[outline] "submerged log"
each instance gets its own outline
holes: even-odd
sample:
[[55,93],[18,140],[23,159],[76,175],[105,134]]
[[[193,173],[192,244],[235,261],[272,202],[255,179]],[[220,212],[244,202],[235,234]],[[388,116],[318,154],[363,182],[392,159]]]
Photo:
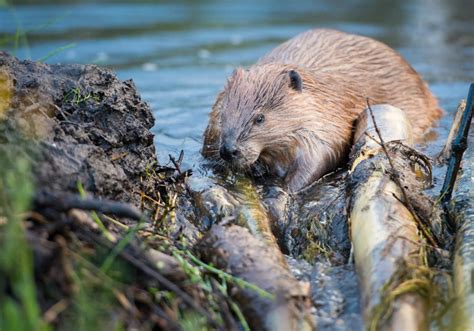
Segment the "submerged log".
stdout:
[[366,110],[360,118],[355,135],[355,143],[351,156],[352,164],[347,189],[349,196],[350,232],[353,248],[353,254],[361,288],[366,328],[372,330],[418,330],[426,328],[426,304],[419,294],[421,288],[428,286],[423,278],[417,278],[416,269],[422,266],[424,261],[423,246],[417,223],[405,191],[420,192],[429,181],[431,173],[429,163],[408,146],[412,144],[412,131],[406,116],[400,109],[387,105],[378,105]]

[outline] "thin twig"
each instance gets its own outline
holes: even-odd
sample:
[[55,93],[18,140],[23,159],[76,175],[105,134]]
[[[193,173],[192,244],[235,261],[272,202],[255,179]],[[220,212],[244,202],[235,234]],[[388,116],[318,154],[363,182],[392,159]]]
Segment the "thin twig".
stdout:
[[452,144],[455,138],[459,131],[462,116],[466,109],[466,101],[462,99],[456,110],[455,116],[453,119],[449,133],[444,146],[441,152],[436,156],[435,161],[442,165],[447,164],[452,153]]
[[188,194],[191,195],[192,195],[191,189],[186,181],[186,179],[189,175],[189,171],[182,172],[180,166],[182,161],[184,157],[184,152],[182,149],[181,151],[177,161],[173,156],[172,156],[169,154],[170,161],[172,162],[175,168],[179,175],[179,176],[183,178],[183,183]]
[[385,143],[383,139],[380,131],[376,123],[375,117],[372,109],[369,102],[369,98],[367,98],[366,102],[371,116],[374,127],[378,137],[380,140],[380,144],[387,158],[393,174],[393,178],[396,184],[398,185],[403,196],[403,200],[405,201],[405,205],[413,216],[418,225],[419,228],[430,243],[433,247],[439,247],[439,245],[432,236],[426,228],[426,227],[418,216],[414,209],[402,184],[400,180],[400,177],[389,154]]
[[57,317],[65,310],[67,309],[70,304],[69,300],[65,298],[62,298],[57,302],[49,308],[47,310],[43,315],[43,320],[48,323],[52,323],[56,321]]

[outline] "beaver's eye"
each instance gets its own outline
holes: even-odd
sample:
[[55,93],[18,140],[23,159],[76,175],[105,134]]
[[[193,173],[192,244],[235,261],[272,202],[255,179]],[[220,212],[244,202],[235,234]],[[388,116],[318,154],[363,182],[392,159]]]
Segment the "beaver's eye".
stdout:
[[264,115],[262,114],[260,114],[256,117],[255,122],[255,123],[259,125],[263,123],[265,119]]

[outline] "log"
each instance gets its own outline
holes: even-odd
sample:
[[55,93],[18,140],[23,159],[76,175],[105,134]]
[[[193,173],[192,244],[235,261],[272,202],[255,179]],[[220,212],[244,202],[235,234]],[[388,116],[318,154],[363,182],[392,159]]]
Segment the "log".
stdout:
[[225,186],[217,185],[211,187],[199,193],[194,194],[199,209],[202,216],[209,219],[211,224],[224,223],[233,223],[244,227],[248,229],[252,235],[274,248],[280,258],[281,264],[287,266],[283,255],[279,250],[276,238],[272,231],[269,216],[263,205],[254,185],[250,179],[246,177],[237,175],[232,183]]
[[[309,313],[310,299],[309,284],[297,281],[290,271],[284,256],[280,250],[270,225],[270,218],[262,203],[254,185],[249,178],[241,176],[235,176],[232,183],[227,182],[226,186],[214,186],[200,193],[195,193],[201,214],[210,219],[212,225],[210,230],[197,247],[199,253],[203,260],[256,287],[258,290],[234,286],[230,292],[241,308],[244,315],[253,330],[314,330],[313,319]],[[261,294],[266,291],[270,296]]]
[[[404,190],[423,190],[425,178],[419,181],[420,171],[431,167],[427,164],[417,164],[407,158],[404,152],[412,143],[412,129],[405,114],[399,109],[389,105],[376,105],[365,110],[357,124],[354,147],[351,153],[351,168],[347,188],[349,197],[350,233],[353,246],[353,255],[361,289],[366,328],[372,330],[420,330],[425,328],[426,305],[422,296],[418,294],[420,286],[426,285],[424,279],[417,279],[415,269],[423,264],[424,259],[422,247],[423,241],[419,234],[418,226]],[[422,172],[422,176],[430,176],[430,171]],[[400,187],[400,180],[407,188]]]
[[[471,183],[467,191],[462,199],[465,204],[459,211],[459,216],[458,221],[459,227],[456,237],[456,247],[455,247],[453,268],[454,274],[455,303],[453,325],[453,330],[467,330],[474,325],[474,316],[473,312],[474,302],[474,208],[474,191],[471,178]],[[474,175],[471,168],[469,171],[470,176]],[[465,195],[467,193],[471,195]]]
[[287,268],[283,265],[275,248],[253,236],[246,228],[235,225],[226,226],[216,225],[209,232],[200,244],[199,249],[203,260],[229,273],[233,276],[252,284],[253,288],[246,286],[233,286],[230,292],[240,307],[252,330],[267,330],[296,331],[311,330],[315,329],[309,310],[309,286],[305,286],[296,280]]

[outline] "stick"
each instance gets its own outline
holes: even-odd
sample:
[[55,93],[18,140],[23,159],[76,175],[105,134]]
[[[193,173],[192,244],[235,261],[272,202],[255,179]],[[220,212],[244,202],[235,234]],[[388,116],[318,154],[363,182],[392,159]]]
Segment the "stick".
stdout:
[[442,165],[447,164],[450,157],[452,153],[452,144],[457,134],[458,134],[462,117],[466,109],[466,104],[465,100],[461,100],[456,110],[456,113],[454,118],[445,144],[441,152],[436,156],[435,161]]
[[181,167],[181,163],[184,157],[184,152],[182,149],[181,151],[177,161],[170,153],[169,156],[170,160],[173,164],[180,177],[183,178],[183,183],[188,194],[192,196],[192,192],[187,182],[186,183],[186,178],[190,175],[188,171],[182,172]]
[[137,220],[145,220],[145,216],[136,208],[132,205],[120,202],[104,199],[83,198],[79,195],[73,194],[67,194],[57,195],[50,192],[42,191],[37,193],[34,199],[36,205],[46,207],[50,207],[58,211],[67,211],[71,209],[93,210],[105,214],[112,214],[121,217],[125,217]]
[[[440,193],[441,199],[441,203],[445,212],[449,216],[449,203],[451,199],[454,186],[460,166],[463,155],[467,147],[467,143],[470,126],[473,114],[474,87],[474,83],[470,85],[470,86],[465,108],[457,134],[452,144],[451,150],[452,150],[448,165],[448,166],[444,183]],[[451,218],[447,217],[448,228],[454,233],[456,226]]]

